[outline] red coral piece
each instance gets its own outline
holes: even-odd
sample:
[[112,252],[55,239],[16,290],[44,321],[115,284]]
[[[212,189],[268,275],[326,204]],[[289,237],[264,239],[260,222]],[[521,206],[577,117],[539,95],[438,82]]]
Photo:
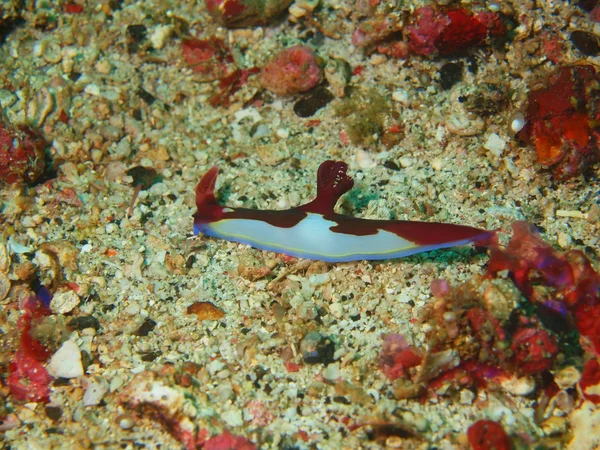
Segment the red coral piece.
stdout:
[[[473,307],[466,312],[465,316],[468,321],[471,328],[479,338],[478,340],[481,341],[485,345],[489,339],[489,337],[494,337],[501,341],[505,339],[505,333],[498,320],[487,311],[482,308],[477,307]],[[481,338],[486,335],[486,340]]]
[[219,83],[219,91],[209,99],[209,104],[214,107],[221,106],[227,107],[231,102],[231,96],[237,92],[247,82],[249,75],[258,73],[259,69],[257,68],[252,68],[250,69],[237,69],[230,74],[221,79]]
[[484,43],[488,37],[496,37],[505,34],[505,28],[499,15],[492,12],[485,12],[477,14],[462,8],[451,9],[446,11],[430,7],[417,8],[415,19],[406,29],[409,40],[409,49],[414,53],[422,55],[430,55],[434,54],[447,55],[463,51],[470,47]]
[[395,15],[388,15],[384,16],[378,16],[361,22],[352,34],[352,44],[357,47],[362,48],[369,47],[390,37],[395,32],[401,30],[402,25],[400,19]]
[[600,320],[600,275],[595,272],[588,259],[579,251],[571,251],[564,254],[555,251],[541,239],[534,227],[524,222],[517,222],[512,225],[514,233],[508,246],[504,249],[493,248],[487,274],[491,276],[508,269],[519,288],[528,298],[532,299],[535,285],[540,284],[552,287],[556,290],[555,298],[546,300],[547,306],[563,314],[560,303],[573,314],[575,324],[580,333],[591,341],[596,353],[600,353],[600,328],[597,324]]
[[322,78],[322,69],[317,63],[316,57],[313,51],[309,48],[305,46],[297,45],[284,50],[274,57],[261,71],[260,78],[262,86],[275,94],[284,96],[308,91],[321,82]]
[[32,129],[23,125],[15,128],[4,122],[0,116],[0,180],[10,184],[19,182],[34,183],[43,173],[45,169],[45,151],[46,143],[42,137]]
[[194,72],[205,75],[207,79],[218,79],[224,76],[229,70],[228,65],[233,63],[233,58],[228,47],[223,40],[215,37],[211,37],[203,40],[195,38],[186,38],[182,40],[182,52],[187,65],[191,67]]
[[45,361],[50,355],[50,350],[43,344],[32,336],[32,328],[36,327],[40,319],[51,314],[51,312],[40,300],[37,296],[31,296],[26,298],[21,307],[24,311],[23,315],[19,319],[17,326],[21,332],[20,343],[20,351],[26,356],[34,359],[38,361]]
[[203,450],[255,450],[257,446],[244,437],[233,435],[227,431],[226,431],[221,434],[211,438],[204,443]]
[[509,438],[500,424],[490,420],[480,420],[471,425],[467,431],[467,435],[469,442],[474,450],[511,450],[511,443]]
[[583,172],[591,165],[600,160],[599,142],[600,136],[600,79],[592,66],[572,66],[560,68],[552,74],[546,87],[533,90],[529,93],[526,117],[527,124],[518,135],[526,142],[535,147],[539,163],[552,169],[554,176],[559,179],[567,179]]
[[596,355],[600,355],[600,304],[596,304],[592,305],[583,303],[577,305],[573,313],[575,321],[575,324],[581,335],[585,336],[590,340],[593,347],[593,351]]
[[49,385],[53,379],[42,364],[21,351],[17,351],[14,361],[10,365],[10,374],[7,380],[7,383],[11,393],[18,401],[37,402],[48,402],[50,391]]
[[597,359],[593,359],[587,362],[583,370],[579,385],[585,398],[597,404],[600,403],[600,364]]
[[81,5],[73,2],[67,2],[64,7],[65,8],[65,12],[71,14],[79,14],[83,12],[85,8]]
[[541,372],[550,369],[558,352],[558,346],[555,338],[546,331],[541,329],[531,328],[519,328],[513,336],[513,341],[511,347],[514,353],[514,360],[519,370],[525,373],[531,374]]
[[486,25],[479,20],[475,15],[463,9],[456,9],[448,11],[447,16],[450,22],[442,31],[436,41],[435,46],[442,55],[452,54],[472,46],[480,44],[486,39],[488,31]]
[[293,0],[205,0],[207,9],[214,19],[226,26],[231,28],[248,27],[265,24],[284,12]]
[[379,356],[380,362],[380,367],[385,376],[392,380],[405,376],[407,370],[421,364],[423,356],[417,349],[409,345],[404,336],[392,333],[385,336],[381,352]]

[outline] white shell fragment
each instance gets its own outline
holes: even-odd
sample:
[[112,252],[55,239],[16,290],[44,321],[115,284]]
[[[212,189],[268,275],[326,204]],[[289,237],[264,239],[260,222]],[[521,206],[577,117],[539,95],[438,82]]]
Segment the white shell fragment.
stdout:
[[140,405],[146,404],[151,405],[160,410],[169,416],[173,416],[180,412],[185,400],[183,393],[165,384],[160,380],[156,379],[155,374],[145,372],[135,376],[124,390],[121,396],[121,401],[128,404],[134,408]]
[[81,353],[77,344],[73,341],[66,341],[52,357],[47,367],[48,371],[53,377],[60,378],[65,378],[69,379],[83,376],[84,372],[81,357]]
[[531,394],[535,389],[536,385],[534,379],[530,377],[524,377],[520,378],[512,377],[501,382],[501,387],[511,394],[518,396],[525,396]]
[[71,290],[67,290],[69,291],[64,291],[55,293],[51,301],[50,306],[51,311],[55,314],[66,314],[70,312],[79,304],[80,300],[76,293]]
[[506,143],[498,134],[492,132],[488,137],[483,147],[493,153],[496,157],[500,157],[505,149]]
[[84,406],[94,406],[99,404],[104,396],[108,391],[108,384],[102,380],[92,380],[89,384],[83,396],[83,402]]
[[514,138],[518,132],[522,130],[525,126],[526,122],[524,115],[520,112],[516,112],[510,117],[508,125],[508,133],[510,137]]

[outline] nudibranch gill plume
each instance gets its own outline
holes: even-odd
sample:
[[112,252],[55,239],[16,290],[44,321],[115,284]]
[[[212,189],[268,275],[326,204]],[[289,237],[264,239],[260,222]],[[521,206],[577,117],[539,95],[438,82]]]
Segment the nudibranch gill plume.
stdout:
[[339,198],[353,187],[354,181],[347,173],[348,165],[340,161],[324,161],[317,171],[317,195],[314,200],[298,207],[285,210],[257,210],[242,208],[231,208],[217,204],[214,192],[218,171],[218,166],[212,167],[202,178],[196,188],[196,201],[197,211],[194,215],[194,232],[249,245],[256,248],[302,258],[332,262],[344,262],[358,260],[377,260],[399,258],[422,252],[472,243],[484,245],[493,238],[495,232],[468,226],[441,223],[397,220],[370,220],[338,214],[333,210]]

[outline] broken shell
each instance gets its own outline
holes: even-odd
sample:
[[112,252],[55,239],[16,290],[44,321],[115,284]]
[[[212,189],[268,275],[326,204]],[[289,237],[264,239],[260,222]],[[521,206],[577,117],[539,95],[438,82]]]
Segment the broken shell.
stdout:
[[484,293],[483,297],[486,308],[494,317],[502,322],[506,322],[520,302],[522,296],[519,290],[510,279],[495,279],[490,281],[485,280],[483,285],[484,287]]
[[41,54],[44,60],[49,63],[54,64],[59,63],[62,59],[62,52],[61,48],[58,43],[53,40],[45,40],[42,44]]
[[483,131],[485,124],[483,120],[478,118],[471,120],[467,117],[463,115],[460,116],[456,115],[451,115],[448,119],[445,124],[446,129],[453,134],[460,136],[474,136],[479,134]]
[[509,119],[508,128],[508,133],[511,138],[514,138],[518,132],[520,132],[524,127],[526,123],[525,116],[520,111],[511,115]]
[[36,92],[34,96],[28,104],[27,115],[28,122],[35,127],[40,127],[44,123],[46,119],[52,112],[55,106],[55,102],[54,98],[47,87],[43,86],[40,90]]
[[0,243],[0,272],[3,273],[7,273],[9,269],[10,265],[10,258],[5,244],[4,243]]
[[11,281],[8,278],[4,273],[0,272],[0,301],[5,299],[8,294],[10,290],[11,285]]
[[567,389],[572,387],[579,382],[581,378],[581,374],[574,366],[570,366],[554,373],[554,380],[560,389]]
[[229,28],[241,28],[267,24],[273,19],[285,11],[293,1],[291,0],[205,0],[206,8],[216,21]]
[[303,17],[308,14],[312,13],[312,12],[318,5],[320,0],[297,0],[290,6],[289,11],[290,15],[294,18],[299,18]]
[[325,77],[329,84],[330,89],[336,97],[344,97],[345,93],[345,89],[351,77],[351,68],[347,61],[340,58],[330,58],[327,63],[324,71]]
[[51,311],[55,314],[66,314],[72,311],[80,302],[78,295],[72,290],[68,290],[55,293],[50,303],[50,307]]
[[524,396],[528,395],[534,391],[536,386],[535,381],[532,377],[524,377],[520,378],[512,377],[502,381],[501,384],[502,388],[511,394],[518,396]]
[[552,416],[541,424],[541,428],[547,436],[566,433],[567,429],[567,419],[563,417]]

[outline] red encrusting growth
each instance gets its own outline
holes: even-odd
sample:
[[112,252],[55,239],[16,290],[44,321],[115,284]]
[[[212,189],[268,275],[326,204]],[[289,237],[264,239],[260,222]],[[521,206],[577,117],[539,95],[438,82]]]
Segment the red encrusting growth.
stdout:
[[195,72],[204,75],[207,80],[219,79],[227,75],[232,70],[230,65],[234,62],[233,56],[223,39],[215,37],[210,37],[206,39],[200,39],[192,37],[182,39],[182,51],[186,64]]
[[417,9],[405,25],[400,16],[396,14],[380,14],[359,23],[352,35],[352,44],[369,52],[375,50],[390,57],[403,59],[407,58],[412,54],[428,56],[449,55],[463,52],[474,46],[484,44],[493,39],[504,36],[507,31],[502,16],[497,13],[489,11],[475,12],[465,8],[446,8],[425,6]]
[[593,67],[584,65],[561,67],[551,75],[545,87],[534,89],[529,94],[526,115],[526,124],[518,136],[535,148],[539,163],[551,169],[554,176],[560,179],[567,179],[580,174],[600,159],[600,78]]
[[46,167],[45,158],[45,153],[46,143],[40,134],[29,127],[24,125],[14,127],[7,122],[0,110],[0,183],[4,182],[10,184],[22,182],[29,183],[33,183],[38,180],[43,173]]
[[583,370],[579,385],[583,394],[586,399],[591,401],[596,404],[600,404],[600,364],[597,358],[593,358],[586,363]]
[[256,450],[256,445],[244,437],[242,436],[236,436],[227,431],[222,433],[207,440],[202,447],[203,450]]
[[[597,324],[600,317],[600,275],[594,271],[590,263],[582,253],[576,250],[563,253],[557,252],[543,241],[533,226],[523,222],[515,222],[513,226],[514,235],[505,250],[498,247],[492,249],[488,272],[488,277],[492,277],[504,270],[508,270],[515,283],[527,298],[535,304],[543,305],[555,310],[561,311],[560,305],[573,316],[578,331],[589,340],[596,352],[600,352],[600,332]],[[551,298],[542,295],[536,286],[547,286],[553,289],[554,294]]]
[[511,348],[514,354],[514,361],[518,371],[530,374],[542,372],[551,368],[558,353],[559,349],[555,337],[550,335],[546,330],[527,327],[520,328],[513,334]]
[[490,420],[479,420],[470,426],[467,432],[467,436],[470,444],[473,450],[509,450],[512,448],[510,440],[508,436],[500,424]]
[[230,49],[223,39],[212,36],[206,39],[201,39],[190,37],[182,39],[182,53],[186,63],[202,81],[208,81],[219,80],[218,89],[208,100],[209,104],[214,107],[230,105],[232,96],[246,84],[250,75],[259,73],[259,68],[240,69],[236,64]]
[[434,54],[447,55],[460,52],[470,47],[484,43],[488,38],[499,37],[505,33],[505,28],[499,15],[491,12],[483,12],[476,14],[463,8],[459,8],[447,10],[428,7],[423,7],[416,10],[415,17],[410,25],[406,27],[410,53],[424,55],[430,55]]
[[410,368],[420,365],[423,360],[423,354],[413,346],[409,345],[405,337],[399,334],[392,333],[385,335],[381,351],[379,357],[380,367],[385,376],[392,380],[405,376]]
[[283,50],[279,53],[264,66],[260,74],[260,80],[263,87],[268,90],[278,95],[285,96],[308,91],[320,83],[323,77],[323,72],[317,61],[314,51],[307,46],[297,45]]
[[18,322],[18,327],[21,333],[20,338],[20,345],[10,365],[10,374],[7,381],[11,394],[19,401],[37,402],[41,401],[48,402],[50,391],[49,384],[53,379],[42,364],[50,355],[50,349],[32,336],[32,329],[37,326],[38,322],[52,312],[46,307],[36,295],[26,298],[21,307],[24,311]]

